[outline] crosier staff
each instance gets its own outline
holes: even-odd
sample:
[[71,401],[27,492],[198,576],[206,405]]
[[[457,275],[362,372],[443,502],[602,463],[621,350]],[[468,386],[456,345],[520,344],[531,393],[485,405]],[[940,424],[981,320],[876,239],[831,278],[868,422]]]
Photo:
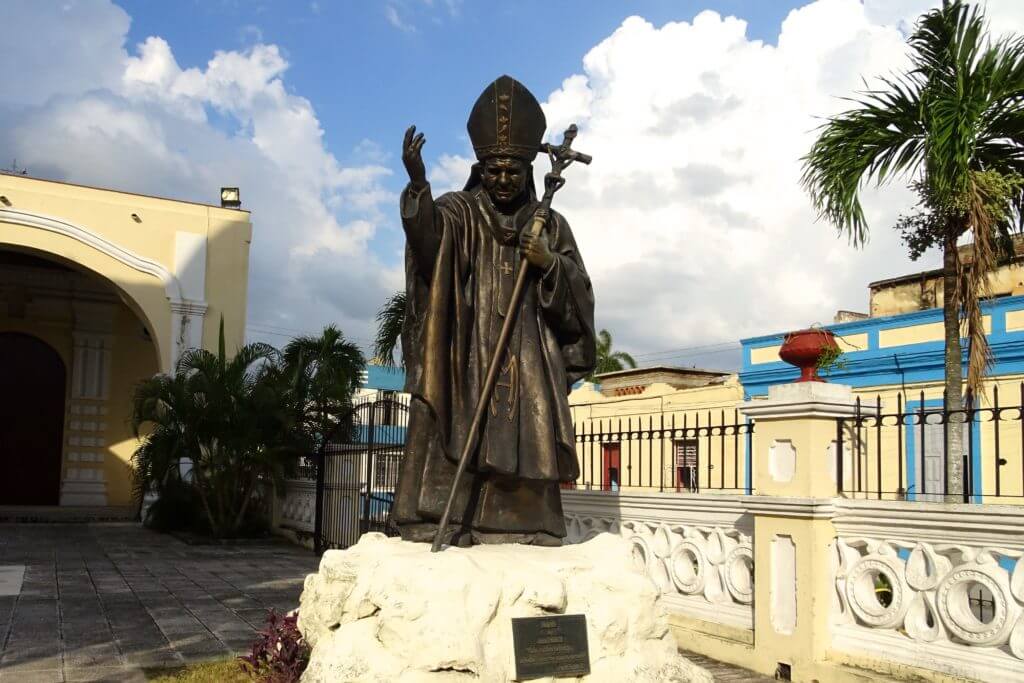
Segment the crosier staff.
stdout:
[[[507,315],[504,320],[488,369],[453,479],[445,507],[431,549],[433,553],[442,549],[458,484],[477,445],[480,428],[495,386],[503,357],[509,341],[525,290],[526,283],[532,271],[524,254],[521,258],[520,267],[512,293]],[[544,177],[545,190],[539,207],[534,214],[528,233],[535,238],[540,235],[549,216],[553,195],[566,183],[561,173],[575,161],[590,165],[593,157],[570,149],[578,131],[577,126],[573,124],[565,131],[561,145],[556,146],[545,143],[540,146],[540,150],[548,155],[552,168]]]

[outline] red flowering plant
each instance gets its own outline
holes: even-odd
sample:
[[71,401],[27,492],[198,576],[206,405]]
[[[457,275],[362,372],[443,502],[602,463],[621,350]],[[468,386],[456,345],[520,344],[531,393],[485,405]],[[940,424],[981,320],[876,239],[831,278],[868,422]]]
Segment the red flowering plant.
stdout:
[[253,678],[266,683],[297,683],[308,664],[311,650],[297,626],[298,615],[297,611],[290,615],[279,615],[272,608],[267,617],[264,628],[259,632],[252,646],[250,654],[239,657],[241,669]]

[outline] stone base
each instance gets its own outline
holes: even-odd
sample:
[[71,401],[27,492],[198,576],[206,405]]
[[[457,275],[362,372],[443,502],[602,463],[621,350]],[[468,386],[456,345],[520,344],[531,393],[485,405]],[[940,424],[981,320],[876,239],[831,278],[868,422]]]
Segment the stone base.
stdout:
[[65,480],[62,484],[59,503],[60,506],[108,506],[106,484],[102,481]]
[[423,682],[430,681],[512,681],[515,671],[511,618],[562,614],[585,614],[592,672],[585,680],[606,682],[713,682],[709,672],[683,659],[668,628],[667,613],[654,586],[633,564],[630,545],[617,535],[603,534],[583,544],[552,548],[516,545],[477,546],[430,553],[429,544],[405,542],[374,533],[365,535],[358,544],[344,551],[326,551],[318,573],[307,577],[299,608],[299,627],[313,648],[310,664],[302,679],[305,683],[335,681]]

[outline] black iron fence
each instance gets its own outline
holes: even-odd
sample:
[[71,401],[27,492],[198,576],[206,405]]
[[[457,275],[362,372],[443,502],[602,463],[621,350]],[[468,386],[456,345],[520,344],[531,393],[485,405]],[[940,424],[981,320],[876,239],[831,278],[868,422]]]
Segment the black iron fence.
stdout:
[[577,480],[562,486],[569,489],[612,491],[634,489],[687,492],[713,491],[750,494],[752,490],[750,458],[754,422],[744,420],[737,410],[673,412],[616,418],[592,418],[575,424],[576,450],[581,472]]
[[350,420],[343,422],[326,441],[316,459],[316,509],[314,529],[314,545],[318,554],[329,548],[346,548],[356,543],[362,534],[374,531],[397,536],[397,530],[391,518],[393,501],[405,444],[409,410],[408,396],[386,395],[356,403],[353,407]]
[[945,398],[928,398],[923,391],[907,397],[900,393],[884,402],[881,396],[866,402],[858,398],[853,416],[837,418],[835,468],[838,491],[846,497],[933,502],[1024,502],[1024,383],[1013,387],[1013,398],[1007,402],[1005,384],[1001,398],[999,386],[992,386],[983,397],[966,396],[961,409],[947,410]]

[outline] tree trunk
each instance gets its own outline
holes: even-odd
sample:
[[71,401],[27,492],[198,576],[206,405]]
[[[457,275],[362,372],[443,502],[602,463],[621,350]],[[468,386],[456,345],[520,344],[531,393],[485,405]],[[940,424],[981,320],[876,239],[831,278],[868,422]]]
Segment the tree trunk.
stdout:
[[[945,346],[944,366],[945,374],[945,396],[947,452],[945,479],[948,495],[947,502],[962,502],[963,482],[962,462],[963,450],[964,414],[955,412],[963,409],[963,372],[959,302],[956,295],[958,272],[958,255],[955,235],[947,235],[944,241],[943,268],[943,306]],[[922,453],[921,463],[923,467],[924,458]],[[923,471],[920,478],[924,481]]]
[[256,474],[252,474],[249,479],[248,486],[242,486],[243,496],[240,507],[234,519],[232,531],[236,533],[241,526],[253,495],[257,482]]

